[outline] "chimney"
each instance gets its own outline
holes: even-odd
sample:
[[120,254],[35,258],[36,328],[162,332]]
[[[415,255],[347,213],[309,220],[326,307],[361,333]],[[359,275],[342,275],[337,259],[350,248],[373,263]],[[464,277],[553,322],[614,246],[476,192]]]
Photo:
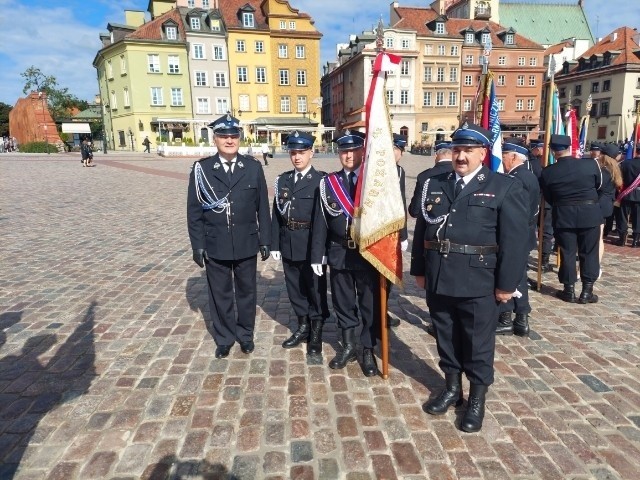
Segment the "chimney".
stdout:
[[617,31],[616,31],[611,34],[611,40],[612,42],[616,40],[618,35]]

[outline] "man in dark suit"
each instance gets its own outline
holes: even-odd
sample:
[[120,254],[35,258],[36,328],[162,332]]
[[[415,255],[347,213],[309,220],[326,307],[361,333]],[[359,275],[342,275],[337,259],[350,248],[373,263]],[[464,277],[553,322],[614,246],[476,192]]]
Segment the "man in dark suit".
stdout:
[[308,133],[295,131],[286,138],[287,149],[294,168],[276,177],[271,230],[271,256],[276,260],[282,259],[286,286],[290,302],[298,319],[298,329],[281,345],[285,348],[292,348],[303,342],[307,342],[307,354],[312,355],[322,354],[322,333],[324,321],[329,315],[327,303],[327,286],[326,277],[314,275],[311,265],[311,255],[312,222],[319,195],[319,183],[325,172],[318,172],[312,165],[314,137]]
[[[536,223],[540,199],[540,185],[535,175],[528,167],[527,163],[529,152],[520,137],[511,137],[504,141],[502,148],[502,160],[504,171],[522,183],[525,200],[528,208],[527,217],[528,230],[527,245],[524,261],[524,268],[522,272],[522,277],[517,287],[520,296],[515,296],[508,302],[500,305],[500,312],[496,335],[508,335],[529,336],[529,314],[531,310],[528,297],[527,264],[529,252],[536,247]],[[511,316],[515,312],[515,321]]]
[[[617,227],[619,238],[618,245],[625,246],[628,234],[628,218],[631,217],[632,231],[632,240],[631,247],[640,247],[640,186],[627,194],[620,203],[620,213],[618,217]],[[630,160],[620,162],[621,171],[623,179],[623,191],[633,183],[640,174],[640,142],[638,142],[635,147],[636,156]]]
[[571,138],[564,135],[551,135],[550,148],[557,161],[543,169],[541,184],[545,200],[552,206],[553,229],[561,257],[561,262],[558,274],[559,281],[564,285],[563,291],[556,292],[557,296],[567,302],[577,302],[574,287],[577,278],[575,261],[576,253],[579,257],[582,289],[577,303],[595,303],[599,298],[593,294],[593,286],[599,275],[600,268],[598,250],[600,234],[600,225],[603,219],[598,200],[598,191],[602,183],[602,175],[597,161],[590,159],[576,159],[570,155]]
[[[201,267],[206,267],[210,313],[214,340],[217,346],[215,354],[216,358],[227,357],[234,342],[238,341],[243,353],[251,353],[254,349],[253,334],[255,325],[257,294],[256,275],[258,250],[263,261],[269,257],[270,231],[270,221],[267,186],[262,166],[252,158],[238,154],[240,138],[239,120],[226,114],[209,125],[213,129],[214,141],[219,152],[213,156],[202,159],[194,164],[189,180],[187,213],[188,229],[193,252],[193,260]],[[237,318],[234,312],[234,299],[237,306]]]
[[511,177],[493,172],[482,164],[489,149],[491,133],[482,127],[466,123],[452,134],[453,171],[426,179],[420,209],[427,226],[422,237],[414,236],[412,251],[416,259],[422,254],[423,262],[412,262],[412,273],[420,287],[426,283],[428,308],[435,328],[441,370],[445,373],[446,388],[423,406],[426,412],[435,415],[444,414],[450,406],[462,404],[461,374],[465,373],[470,382],[468,406],[461,423],[462,431],[477,432],[482,428],[486,393],[494,378],[495,329],[499,303],[505,303],[511,299],[522,276],[527,245],[527,207],[521,183]]
[[348,363],[357,360],[355,330],[359,325],[358,310],[362,319],[362,329],[360,340],[363,347],[363,361],[361,367],[365,376],[374,376],[379,373],[373,350],[376,344],[375,323],[375,311],[379,297],[379,275],[372,265],[360,255],[357,243],[351,238],[351,227],[353,215],[353,202],[363,157],[365,135],[361,132],[345,130],[335,141],[338,147],[339,158],[343,168],[324,177],[320,183],[320,196],[313,223],[313,235],[311,253],[312,268],[318,276],[323,276],[322,261],[326,255],[330,271],[330,281],[333,305],[339,326],[342,330],[343,348],[329,364],[331,369],[343,369]]

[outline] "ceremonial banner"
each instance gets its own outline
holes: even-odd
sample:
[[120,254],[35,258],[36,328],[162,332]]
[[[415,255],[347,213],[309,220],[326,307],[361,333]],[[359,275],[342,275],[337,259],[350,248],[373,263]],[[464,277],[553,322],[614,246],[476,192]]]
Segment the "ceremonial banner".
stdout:
[[567,122],[567,134],[571,139],[571,155],[578,158],[579,147],[578,130],[577,119],[575,111],[572,107],[566,114]]
[[[563,118],[560,106],[559,97],[558,91],[556,86],[554,85],[552,97],[552,123],[551,134],[565,135],[564,125],[562,120]],[[555,163],[555,159],[549,150],[548,164]]]
[[480,125],[492,133],[490,149],[484,163],[493,171],[503,172],[502,157],[502,137],[499,116],[499,109],[496,96],[493,74],[490,70],[486,76],[485,81],[482,105],[482,115]]
[[374,62],[372,82],[369,91],[366,106],[366,132],[365,155],[358,182],[356,195],[354,221],[352,227],[352,237],[359,246],[360,253],[368,261],[385,277],[395,284],[402,284],[402,260],[399,238],[399,230],[404,226],[405,212],[402,200],[396,164],[393,151],[393,137],[385,98],[385,72],[400,63],[400,57],[380,52]]
[[584,154],[586,146],[586,138],[588,126],[588,122],[589,120],[588,116],[583,116],[580,123],[580,131],[579,136],[578,153],[577,158],[581,158]]
[[640,139],[640,125],[636,124],[635,128],[634,126],[635,136],[633,131],[628,143],[626,151],[625,160],[630,160],[634,157],[634,153],[635,147]]

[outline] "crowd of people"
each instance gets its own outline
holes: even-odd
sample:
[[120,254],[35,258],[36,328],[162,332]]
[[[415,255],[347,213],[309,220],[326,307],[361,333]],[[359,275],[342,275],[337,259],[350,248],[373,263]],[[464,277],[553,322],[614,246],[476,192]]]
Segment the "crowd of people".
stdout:
[[[503,174],[492,171],[483,164],[490,147],[491,133],[478,125],[464,124],[453,133],[451,141],[435,144],[436,165],[419,174],[407,211],[416,221],[412,245],[410,273],[424,293],[432,322],[427,329],[436,338],[440,369],[444,372],[445,387],[422,407],[430,415],[443,415],[451,406],[463,404],[462,374],[470,383],[467,406],[461,424],[462,431],[477,432],[482,428],[487,390],[494,380],[495,335],[528,336],[530,329],[527,268],[530,251],[536,247],[538,225],[543,224],[542,263],[546,272],[554,270],[549,263],[553,240],[561,260],[558,277],[564,288],[556,293],[562,301],[584,304],[598,302],[593,286],[601,274],[601,238],[612,230],[609,218],[614,216],[621,240],[626,243],[626,215],[632,216],[632,246],[640,246],[640,193],[634,189],[640,184],[640,157],[620,165],[612,146],[592,144],[590,156],[581,160],[571,156],[569,136],[552,135],[549,147],[556,161],[543,169],[541,141],[526,145],[522,138],[506,138],[502,150]],[[254,351],[257,257],[282,261],[287,293],[297,321],[290,336],[282,344],[283,348],[294,348],[305,342],[308,357],[323,358],[323,325],[329,316],[328,289],[341,335],[341,347],[327,365],[338,370],[359,359],[365,377],[379,374],[375,353],[380,327],[378,272],[363,258],[351,234],[355,194],[362,167],[365,134],[347,130],[336,137],[340,169],[329,173],[318,171],[312,165],[315,138],[308,133],[295,131],[285,139],[292,166],[275,180],[273,205],[269,206],[266,180],[261,162],[252,157],[239,154],[240,125],[237,119],[227,114],[211,123],[218,154],[195,162],[189,179],[187,217],[194,262],[206,269],[210,318],[217,358],[227,357],[236,341],[245,355]],[[406,136],[393,135],[393,155],[398,164],[407,145]],[[400,237],[402,251],[408,248],[406,227]],[[398,165],[398,180],[404,193],[404,170]],[[580,293],[574,291],[579,275],[583,287]]]
[[18,152],[18,142],[16,138],[12,136],[3,136],[0,145],[0,153]]

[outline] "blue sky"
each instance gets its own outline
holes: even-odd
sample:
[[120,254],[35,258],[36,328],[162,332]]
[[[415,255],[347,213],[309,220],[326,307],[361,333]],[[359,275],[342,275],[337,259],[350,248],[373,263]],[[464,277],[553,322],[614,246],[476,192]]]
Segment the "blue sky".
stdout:
[[[124,9],[146,10],[149,0],[0,0],[1,11],[6,12],[0,19],[0,101],[13,105],[22,94],[24,79],[19,75],[32,65],[38,67],[47,75],[55,75],[60,86],[65,87],[80,98],[91,101],[98,90],[95,70],[92,65],[93,58],[100,47],[98,33],[106,31],[106,23],[124,23]],[[321,43],[323,64],[335,58],[335,44],[347,42],[350,34],[372,29],[381,16],[386,25],[389,18],[389,6],[392,0],[365,0],[358,2],[343,0],[290,0],[292,6],[312,16],[318,29],[324,34]],[[637,0],[585,0],[587,15],[594,35],[603,36],[622,25],[640,29],[640,10],[637,6]],[[399,2],[401,6],[426,6],[430,3],[425,0],[408,0]],[[367,6],[359,11],[354,5]],[[568,3],[566,0],[545,3]]]

